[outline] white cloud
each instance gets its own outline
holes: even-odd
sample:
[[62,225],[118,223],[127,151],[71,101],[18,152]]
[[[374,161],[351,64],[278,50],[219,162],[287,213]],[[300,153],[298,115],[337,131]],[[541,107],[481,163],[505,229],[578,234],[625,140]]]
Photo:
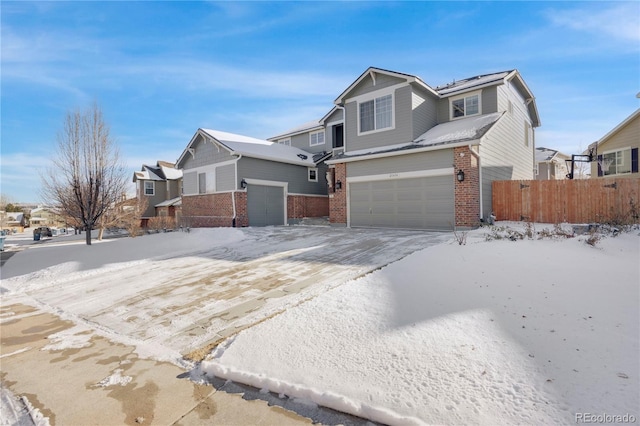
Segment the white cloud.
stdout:
[[627,3],[616,3],[606,9],[596,9],[589,7],[584,9],[558,10],[547,11],[547,17],[556,25],[569,28],[573,30],[586,32],[611,37],[623,41],[640,42],[640,4],[633,2]]

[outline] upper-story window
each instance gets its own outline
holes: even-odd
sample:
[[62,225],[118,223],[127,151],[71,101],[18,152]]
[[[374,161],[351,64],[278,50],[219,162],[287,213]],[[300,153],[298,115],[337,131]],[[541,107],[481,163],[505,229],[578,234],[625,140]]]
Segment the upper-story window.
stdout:
[[156,195],[155,194],[155,186],[153,181],[144,181],[144,194],[150,196]]
[[480,96],[479,92],[474,94],[468,95],[451,99],[450,103],[451,107],[451,119],[460,118],[480,114]]
[[393,96],[391,94],[379,97],[363,102],[359,102],[359,132],[362,133],[389,128],[393,127]]
[[285,138],[287,139],[282,139],[278,140],[278,144],[286,145],[287,146],[291,146],[291,138]]
[[310,146],[323,145],[325,142],[325,135],[324,130],[323,130],[311,133],[310,134]]

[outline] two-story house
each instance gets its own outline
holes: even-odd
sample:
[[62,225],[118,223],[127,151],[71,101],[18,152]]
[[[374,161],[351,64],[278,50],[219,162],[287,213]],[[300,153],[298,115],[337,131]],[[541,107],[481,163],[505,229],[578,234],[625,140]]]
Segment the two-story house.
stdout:
[[164,215],[173,217],[177,215],[181,201],[182,170],[176,169],[174,164],[164,161],[157,161],[156,166],[143,165],[140,171],[134,172],[133,181],[136,185],[136,195],[138,199],[143,199],[147,201],[147,206],[142,215],[141,221],[143,228],[151,217]]
[[534,129],[541,124],[533,95],[517,70],[507,71],[473,77],[432,88],[417,76],[370,67],[342,92],[334,102],[335,106],[324,118],[268,139],[274,142],[310,150],[315,149],[333,153],[333,157],[327,160],[330,209],[330,220],[333,225],[444,230],[475,227],[491,214],[491,185],[494,180],[533,179],[535,171],[535,148]]

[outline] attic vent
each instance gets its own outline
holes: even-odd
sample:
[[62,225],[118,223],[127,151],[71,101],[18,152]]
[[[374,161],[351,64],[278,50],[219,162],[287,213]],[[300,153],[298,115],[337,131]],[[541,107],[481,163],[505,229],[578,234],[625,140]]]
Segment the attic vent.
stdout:
[[297,156],[303,160],[305,160],[309,157],[307,155],[301,154],[297,154]]

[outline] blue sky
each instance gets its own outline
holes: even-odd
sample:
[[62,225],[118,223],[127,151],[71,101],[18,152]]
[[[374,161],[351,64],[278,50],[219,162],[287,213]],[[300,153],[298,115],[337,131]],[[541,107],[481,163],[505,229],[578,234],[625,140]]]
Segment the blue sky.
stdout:
[[517,68],[536,97],[542,125],[536,132],[537,146],[553,147],[571,155],[601,137],[638,108],[640,87],[640,2],[160,2],[1,2],[1,193],[16,202],[41,202],[39,172],[48,167],[66,112],[99,103],[131,171],[160,160],[175,161],[200,126],[264,139],[305,122],[320,118],[333,106],[333,100],[369,66],[417,75],[433,87],[471,76]]

